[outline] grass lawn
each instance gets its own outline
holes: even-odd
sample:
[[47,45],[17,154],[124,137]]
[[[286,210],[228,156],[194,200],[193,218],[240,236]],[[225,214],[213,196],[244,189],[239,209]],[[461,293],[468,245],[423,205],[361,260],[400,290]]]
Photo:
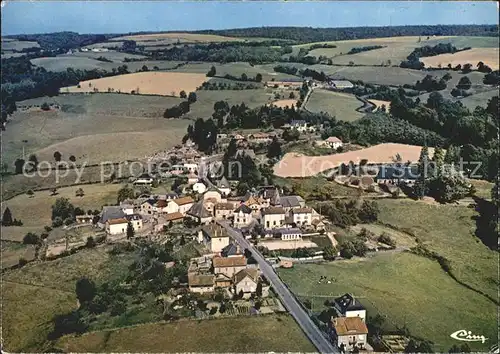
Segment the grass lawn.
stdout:
[[[117,192],[121,188],[121,184],[95,184],[89,185],[60,188],[56,196],[50,196],[51,191],[45,191],[35,192],[34,196],[31,198],[25,194],[20,195],[2,203],[2,212],[8,206],[11,210],[13,217],[23,221],[23,227],[38,227],[42,228],[46,225],[51,225],[51,207],[55,202],[57,198],[63,197],[68,198],[75,207],[79,207],[86,211],[89,209],[100,209],[103,205],[107,205],[116,203]],[[75,191],[80,188],[84,189],[85,195],[82,197],[75,197]],[[16,227],[9,227],[2,230],[8,235],[9,229],[15,230]]]
[[450,261],[453,274],[461,281],[495,298],[498,294],[498,253],[491,250],[480,241],[474,234],[476,227],[473,217],[477,214],[475,210],[463,206],[447,205],[430,205],[420,201],[385,199],[377,202],[380,208],[379,221],[413,232],[419,240],[425,244],[428,249],[436,252]]
[[[15,242],[10,242],[2,240],[0,241],[1,249],[1,268],[7,268],[18,264],[20,258],[24,258],[25,260],[30,261],[34,259],[35,255],[35,251],[34,246],[30,245],[26,245]],[[26,234],[22,234],[21,239]]]
[[314,90],[306,104],[306,109],[314,113],[325,112],[335,117],[339,120],[348,121],[354,121],[364,116],[364,114],[356,111],[357,108],[363,106],[363,103],[356,99],[357,98],[353,95],[324,90]]
[[291,317],[284,315],[274,316],[260,316],[194,321],[181,321],[173,323],[146,324],[131,328],[114,330],[109,332],[98,332],[78,337],[64,337],[58,341],[57,346],[65,351],[76,352],[234,352],[313,352],[314,348]]
[[475,187],[476,191],[475,195],[480,198],[491,200],[491,192],[494,185],[493,183],[488,181],[484,180],[469,179],[468,181]]
[[[432,340],[436,351],[446,352],[455,342],[449,335],[461,328],[466,328],[474,333],[480,333],[489,338],[496,338],[496,306],[485,298],[461,286],[442,271],[438,263],[422,257],[407,253],[380,253],[374,257],[360,260],[337,261],[328,264],[316,265],[296,264],[293,269],[280,269],[279,274],[295,293],[303,295],[302,298],[312,298],[312,294],[338,296],[348,292],[354,294],[367,307],[367,315],[371,317],[379,313],[386,318],[385,327],[389,330],[406,325],[412,335]],[[316,297],[313,303],[314,309],[318,311],[323,308],[324,297]],[[485,350],[492,344],[470,343],[472,350]],[[317,284],[322,275],[336,280],[330,284],[325,283]]]

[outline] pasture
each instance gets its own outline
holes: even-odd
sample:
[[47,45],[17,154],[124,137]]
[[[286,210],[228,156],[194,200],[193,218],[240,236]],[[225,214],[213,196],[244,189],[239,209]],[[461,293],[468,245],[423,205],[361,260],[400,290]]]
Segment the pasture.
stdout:
[[114,92],[152,95],[175,96],[179,96],[179,93],[183,90],[189,93],[196,90],[206,79],[206,76],[202,74],[188,73],[160,72],[141,72],[137,73],[108,77],[80,82],[79,86],[73,86],[61,89],[62,92],[78,93],[93,92],[107,92],[111,89]]
[[[28,227],[32,228],[32,232],[36,226],[42,232],[45,225],[51,225],[51,208],[57,198],[68,198],[75,207],[79,207],[85,211],[99,209],[104,205],[111,205],[116,203],[117,193],[121,186],[120,184],[93,184],[88,185],[59,188],[56,196],[51,196],[51,191],[43,191],[35,192],[33,197],[23,194],[6,201],[2,202],[2,214],[7,206],[11,210],[13,217],[22,220],[24,230]],[[16,241],[22,241],[23,234],[15,234],[9,235],[10,230],[16,231],[17,226],[11,226],[2,229],[2,239]],[[82,197],[76,197],[75,193],[78,188],[83,188],[85,195]],[[14,240],[14,236],[19,237]]]
[[[283,157],[274,167],[274,174],[281,177],[309,177],[339,166],[343,163],[347,164],[350,160],[357,164],[363,159],[367,159],[369,163],[385,163],[392,162],[397,153],[402,156],[403,161],[410,161],[414,162],[418,161],[422,146],[391,143],[384,143],[359,150],[321,156],[307,156],[295,153],[286,153]],[[429,152],[432,157],[434,149],[429,147]]]
[[272,104],[273,105],[277,107],[283,108],[287,107],[289,107],[287,108],[296,107],[297,101],[296,99],[283,99],[281,100],[273,101]]
[[469,63],[476,67],[477,63],[481,61],[494,70],[499,70],[499,48],[474,48],[468,50],[462,51],[452,54],[442,54],[430,57],[426,57],[420,58],[420,61],[424,63],[426,67],[444,67],[450,64],[454,67],[459,64],[462,65]]
[[[84,148],[92,149],[93,162],[99,162],[103,159],[117,161],[113,156],[115,152],[121,158],[127,155],[127,159],[142,156],[148,151],[139,146],[135,146],[129,149],[124,147],[125,138],[131,137],[135,143],[139,142],[148,146],[151,153],[170,147],[180,142],[188,124],[187,120],[171,120],[160,118],[165,110],[181,100],[175,98],[108,94],[93,94],[91,95],[65,95],[48,99],[44,98],[24,102],[56,102],[61,104],[61,110],[49,111],[15,112],[2,137],[3,157],[10,167],[15,159],[22,156],[23,146],[27,155],[38,151],[54,144],[61,143],[77,137],[98,135],[95,139],[104,149],[100,152],[84,139],[75,139],[64,145],[65,153],[76,156],[79,164],[86,158]],[[71,146],[71,142],[76,143],[75,149],[83,153],[77,157]],[[151,137],[139,133],[152,132]],[[118,133],[131,133],[128,135],[115,135]],[[154,118],[144,118],[150,115]],[[69,155],[62,158],[67,159]],[[142,136],[145,140],[141,141]]]
[[498,90],[494,88],[491,89],[480,93],[479,93],[460,99],[460,102],[465,105],[468,109],[473,110],[478,106],[485,107],[487,103],[492,97],[497,96],[498,96]]
[[308,111],[315,113],[325,112],[339,120],[348,121],[354,121],[364,116],[364,114],[356,111],[356,109],[362,107],[363,103],[357,99],[354,95],[319,89],[315,89],[310,96],[305,107]]
[[[311,299],[314,311],[321,311],[325,297],[314,297],[314,295],[328,295],[332,298],[347,293],[352,293],[367,309],[367,316],[372,317],[380,313],[385,319],[384,328],[389,331],[406,325],[412,335],[433,341],[435,350],[439,352],[446,352],[456,342],[448,336],[462,326],[476,333],[480,333],[490,338],[496,338],[496,306],[485,298],[461,286],[444,273],[437,262],[408,253],[381,253],[369,258],[336,261],[325,264],[296,264],[293,269],[279,269],[279,275],[292,290],[303,299]],[[471,343],[472,348],[479,351],[487,349],[490,344],[479,343]],[[330,284],[317,282],[322,275],[335,280]]]
[[61,338],[56,345],[65,351],[76,352],[122,352],[126,351],[143,352],[268,352],[314,352],[315,348],[304,335],[291,316],[285,315],[269,315],[265,316],[240,317],[197,321],[180,321],[169,323],[146,324],[130,328],[118,329],[104,332],[96,332],[77,337],[73,336],[68,336]]

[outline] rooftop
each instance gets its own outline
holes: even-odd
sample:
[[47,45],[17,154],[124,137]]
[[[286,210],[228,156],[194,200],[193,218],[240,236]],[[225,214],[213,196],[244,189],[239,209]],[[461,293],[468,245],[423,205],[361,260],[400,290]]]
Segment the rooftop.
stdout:
[[336,143],[334,142],[341,142],[339,143],[343,142],[338,138],[333,136],[328,138],[325,140],[328,142]]
[[368,330],[366,325],[360,317],[339,317],[335,318],[332,318],[332,322],[335,328],[335,330],[338,336],[368,334]]
[[303,213],[312,213],[312,208],[306,207],[302,208],[300,208],[292,209],[292,213],[296,214]]
[[215,276],[211,274],[189,274],[188,277],[188,282],[190,287],[195,286],[214,286]]
[[178,212],[173,212],[175,213],[170,213],[165,215],[164,218],[165,221],[172,221],[182,219],[184,217],[182,213]]
[[110,219],[107,221],[110,225],[114,225],[128,223],[128,220],[124,218],[119,218],[115,219]]
[[201,199],[200,201],[192,205],[187,214],[193,216],[200,218],[207,218],[212,216],[212,213],[207,210],[203,204],[203,202]]
[[180,206],[192,203],[195,201],[190,197],[188,196],[189,197],[184,197],[178,198],[174,200],[175,203]]
[[213,266],[216,267],[233,267],[246,266],[247,262],[246,258],[242,255],[238,256],[228,257],[219,257],[217,256],[213,258]]
[[241,212],[245,214],[250,214],[252,213],[252,209],[247,206],[248,205],[242,204],[235,210],[235,213],[237,213]]
[[227,230],[218,224],[214,223],[210,223],[212,224],[205,225],[202,227],[202,231],[210,238],[215,237],[229,237]]
[[246,268],[235,274],[234,279],[234,283],[236,284],[243,280],[247,276],[254,281],[257,282],[259,277],[259,270],[254,268]]
[[365,310],[364,306],[358,301],[350,294],[345,294],[342,296],[334,299],[334,304],[335,306],[343,316],[348,311]]
[[285,214],[285,210],[281,207],[267,207],[269,208],[264,208],[262,211],[262,215],[282,214]]

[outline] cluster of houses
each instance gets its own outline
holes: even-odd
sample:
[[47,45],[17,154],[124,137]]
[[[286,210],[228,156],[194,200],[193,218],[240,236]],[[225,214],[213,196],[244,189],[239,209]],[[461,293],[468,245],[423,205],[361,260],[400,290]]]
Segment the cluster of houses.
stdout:
[[[262,277],[257,264],[249,264],[248,260],[237,245],[232,242],[225,228],[216,223],[211,223],[200,228],[197,239],[200,244],[203,244],[210,253],[206,256],[191,259],[190,265],[188,269],[188,283],[190,291],[196,293],[211,293],[218,289],[226,289],[230,294],[239,296],[242,298],[249,298],[254,294],[264,297],[268,296],[269,288],[269,284]],[[257,294],[259,285],[261,294]]]

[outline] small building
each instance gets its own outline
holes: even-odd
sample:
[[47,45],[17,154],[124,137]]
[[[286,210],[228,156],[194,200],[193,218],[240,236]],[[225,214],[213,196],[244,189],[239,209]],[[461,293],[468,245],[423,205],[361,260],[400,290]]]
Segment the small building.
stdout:
[[216,182],[216,185],[219,191],[221,192],[222,196],[229,196],[231,193],[231,187],[229,183],[225,177],[223,176],[220,180]]
[[240,294],[242,292],[244,298],[249,298],[252,294],[256,292],[259,279],[259,270],[254,268],[245,268],[234,275],[234,282],[235,290],[236,294]]
[[181,213],[177,212],[176,212],[168,214],[159,216],[156,221],[156,223],[154,227],[154,231],[157,232],[161,232],[165,226],[169,226],[170,222],[175,223],[179,223],[183,221],[184,217]]
[[229,202],[225,202],[223,203],[219,203],[215,204],[214,209],[214,217],[216,220],[227,219],[233,216],[233,212],[235,208],[233,203]]
[[121,207],[123,212],[127,215],[131,215],[134,214],[134,205],[131,203],[126,202],[122,202],[121,204],[120,202],[120,207]]
[[339,138],[335,137],[330,137],[325,140],[325,141],[328,147],[329,146],[331,148],[336,150],[337,149],[343,146],[343,143]]
[[188,172],[191,173],[197,173],[198,171],[198,164],[192,163],[184,163],[182,167],[183,167],[183,170]]
[[221,254],[222,257],[237,257],[241,255],[242,255],[240,248],[237,244],[231,243],[230,244],[222,249]]
[[312,208],[305,207],[307,208],[296,208],[291,210],[290,213],[290,217],[291,215],[292,222],[299,226],[302,226],[311,225],[312,221],[312,215],[313,211]]
[[268,87],[275,88],[296,89],[299,88],[303,85],[303,81],[304,80],[300,79],[295,80],[291,79],[290,80],[272,81],[268,81],[264,84]]
[[215,203],[220,203],[222,200],[222,195],[220,191],[217,188],[211,187],[203,194],[203,200],[207,200],[211,199],[215,201]]
[[198,242],[203,244],[213,253],[220,253],[225,247],[229,245],[230,238],[227,232],[227,230],[218,224],[212,223],[202,227],[198,233]]
[[303,198],[299,196],[291,195],[293,196],[283,196],[279,197],[279,200],[278,204],[273,204],[275,205],[279,205],[284,208],[286,212],[288,212],[294,209],[299,208],[304,208],[306,204]]
[[247,226],[251,223],[253,219],[252,214],[252,209],[247,206],[248,205],[242,204],[234,211],[233,216],[233,224],[236,228],[240,228],[246,226]]
[[262,209],[261,214],[261,222],[265,228],[269,229],[274,228],[282,227],[284,225],[285,221],[286,214],[285,210],[281,207],[270,207]]
[[279,262],[280,267],[288,269],[291,268],[293,268],[293,262],[289,260],[280,260],[280,264]]
[[352,352],[355,348],[359,350],[364,350],[367,343],[368,330],[366,324],[358,317],[332,317],[332,326],[338,347],[339,346],[343,345],[347,352]]
[[106,222],[109,221],[107,220],[124,218],[126,215],[120,206],[103,206],[102,211],[100,217],[98,221],[98,225],[101,229],[106,227]]
[[274,230],[273,235],[280,238],[284,241],[288,241],[301,240],[302,238],[302,232],[300,229],[296,228],[282,228]]
[[138,231],[142,229],[143,227],[143,220],[141,215],[137,214],[133,214],[131,215],[126,215],[125,218],[129,223],[131,223],[134,229],[134,231]]
[[185,215],[188,210],[193,206],[194,202],[194,201],[191,197],[187,196],[189,197],[184,197],[178,198],[172,201],[174,203],[178,206],[178,212],[179,212],[184,215]]
[[302,133],[305,132],[313,132],[317,129],[313,126],[309,126],[307,122],[304,120],[292,120],[290,123],[290,128],[293,129],[294,129]]
[[125,234],[128,226],[128,220],[124,218],[119,218],[115,219],[111,219],[107,220],[106,225],[106,233],[112,235]]
[[203,194],[207,190],[207,186],[201,181],[199,181],[192,185],[192,187],[193,191],[199,194]]
[[229,257],[221,257],[217,256],[212,259],[215,274],[223,274],[229,277],[232,277],[239,272],[247,267],[247,259],[242,255],[237,256]]
[[412,186],[418,178],[419,174],[417,166],[395,165],[382,165],[379,169],[376,178],[377,183],[380,184],[392,186],[398,186],[402,184]]
[[364,306],[350,294],[345,294],[342,296],[334,299],[333,305],[339,316],[350,317],[359,317],[364,323],[366,320],[366,310]]
[[199,293],[210,293],[214,291],[215,283],[215,276],[212,274],[188,274],[188,284],[190,292]]
[[329,83],[332,88],[338,90],[351,89],[354,87],[353,83],[347,80],[331,80]]
[[208,210],[205,207],[202,200],[200,200],[200,201],[192,205],[190,209],[186,212],[186,216],[187,216],[201,224],[208,224],[211,220],[212,222],[213,217],[212,213]]

